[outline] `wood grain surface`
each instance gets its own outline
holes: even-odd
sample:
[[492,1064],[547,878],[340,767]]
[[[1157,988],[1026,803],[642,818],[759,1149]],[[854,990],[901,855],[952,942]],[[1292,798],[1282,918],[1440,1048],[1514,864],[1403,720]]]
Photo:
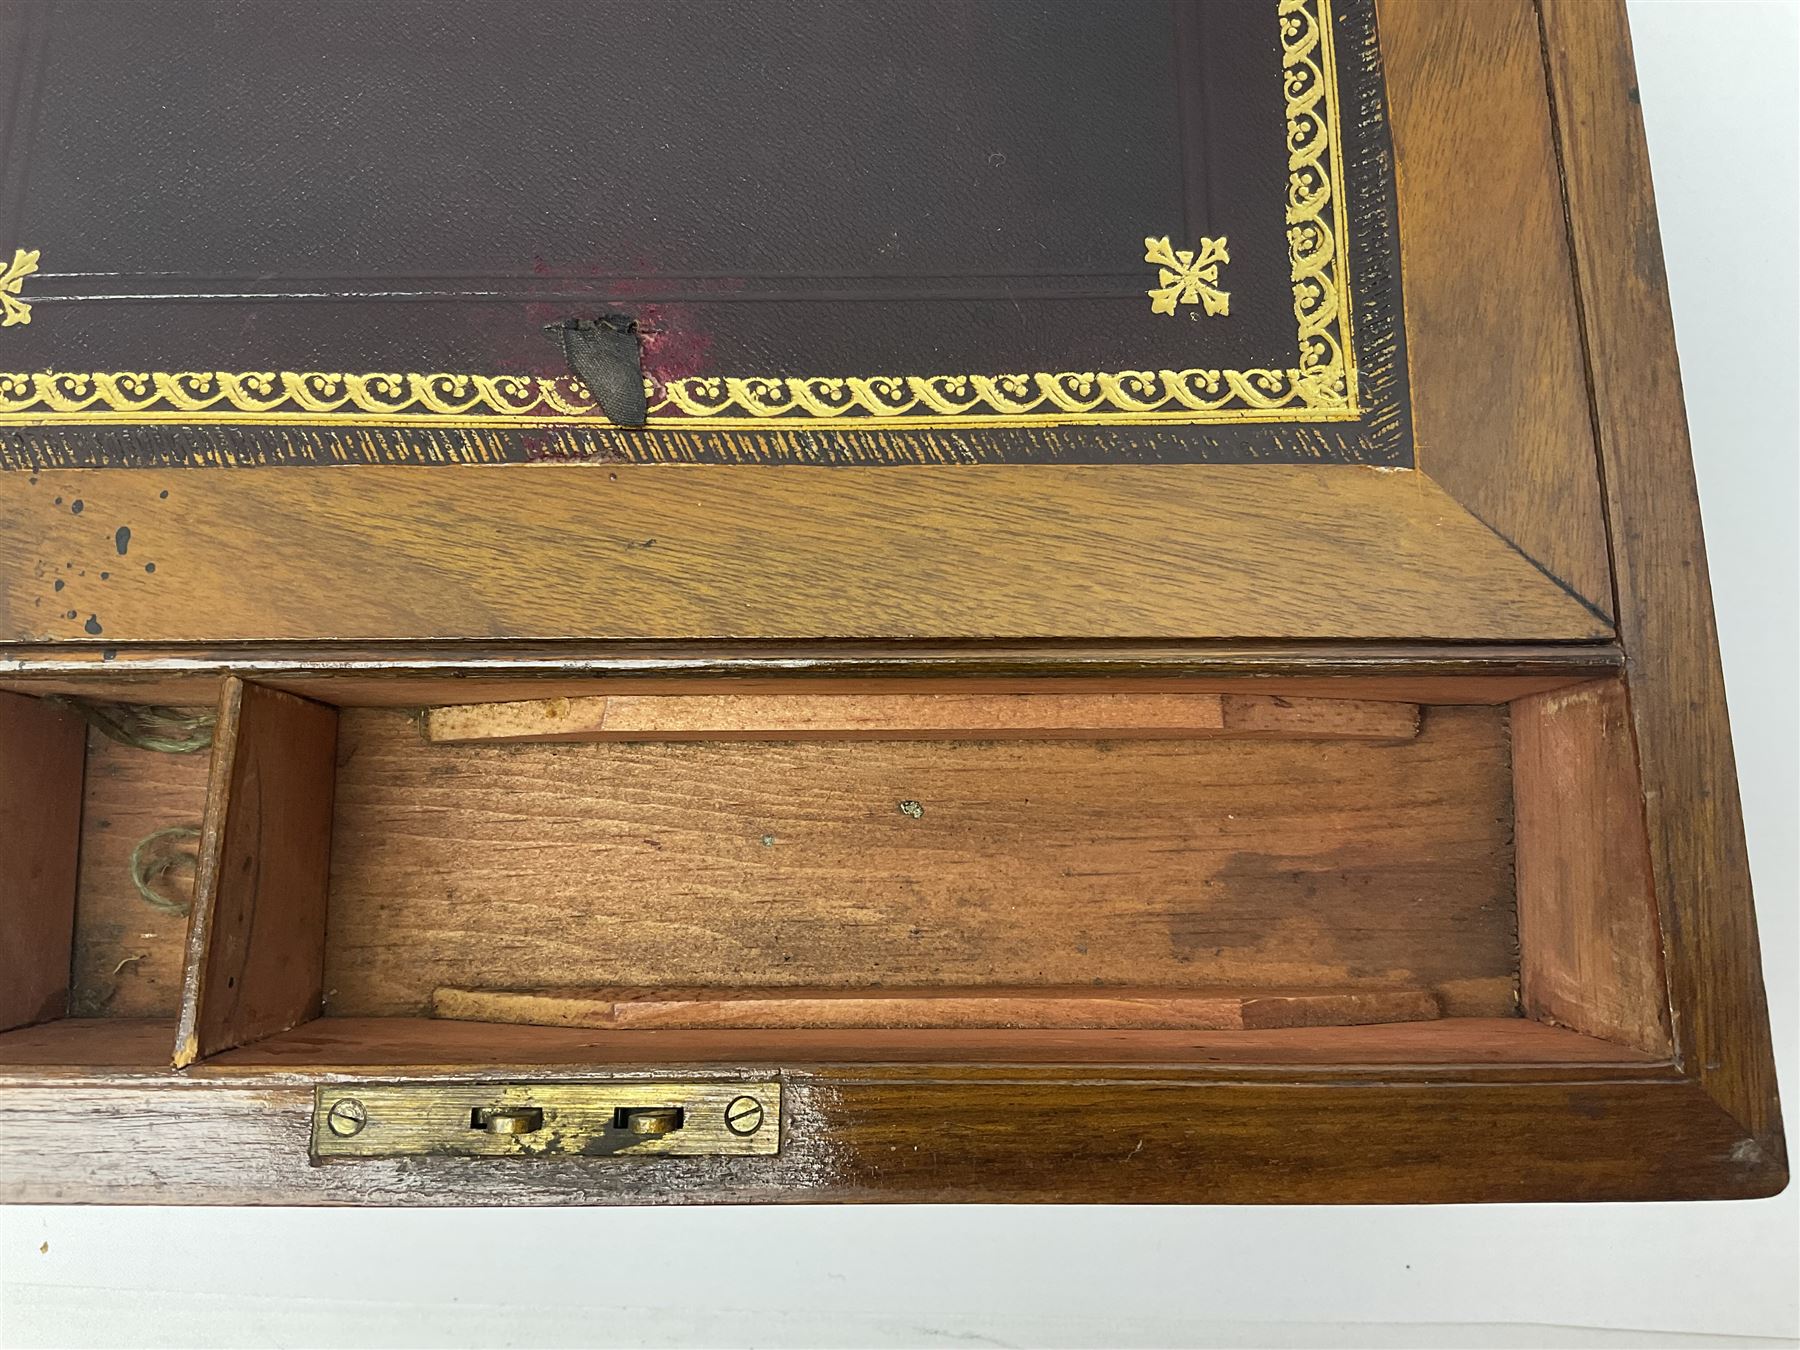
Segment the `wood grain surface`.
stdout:
[[1488,1081],[1514,1081],[1574,1070],[1583,1076],[1615,1070],[1640,1077],[1665,1061],[1606,1041],[1522,1018],[1460,1018],[1354,1027],[1313,1027],[1232,1031],[878,1030],[639,1030],[628,1033],[413,1018],[361,1018],[325,1016],[238,1049],[227,1050],[172,1076],[167,1055],[167,1023],[161,1019],[71,1018],[0,1034],[0,1085],[55,1079],[140,1076],[194,1082],[251,1077],[305,1083],[349,1074],[428,1079],[522,1075],[580,1080],[619,1071],[704,1066],[724,1074],[832,1064],[908,1066],[913,1075],[966,1071],[952,1066],[1035,1066],[1041,1077],[1060,1066],[1125,1066],[1137,1081],[1210,1074],[1231,1079],[1297,1073],[1392,1078],[1464,1072]]
[[175,1067],[287,1028],[318,1014],[321,1004],[321,976],[335,768],[336,710],[229,677],[223,689],[213,747],[174,1058]]
[[1014,1028],[1075,1030],[1140,1029],[1231,1030],[1370,1024],[1433,1020],[1440,1015],[1438,1000],[1429,990],[1407,989],[1285,994],[1275,991],[1032,989],[879,990],[835,989],[550,989],[526,992],[442,986],[433,992],[431,1010],[434,1017],[471,1021],[610,1029],[809,1029]]
[[748,741],[946,739],[1185,739],[1221,735],[1308,739],[1400,740],[1418,734],[1419,708],[1405,703],[1260,695],[1189,693],[929,693],[610,695],[438,707],[427,710],[423,731],[432,742]]
[[[82,470],[0,474],[0,640],[79,643],[538,638],[1295,638],[1523,640],[1605,640],[1611,628],[1421,475],[1345,466],[980,466],[861,469],[647,465],[317,469],[231,472]],[[129,557],[117,552],[119,529],[130,529]]]
[[[1087,1070],[1075,1081],[1034,1081],[1008,1069],[939,1079],[850,1068],[783,1077],[782,1151],[774,1157],[514,1160],[422,1157],[312,1165],[307,1151],[313,1092],[311,1084],[77,1084],[10,1089],[0,1100],[0,1129],[14,1146],[0,1156],[0,1194],[11,1202],[505,1204],[959,1201],[1278,1203],[1511,1202],[1751,1197],[1769,1193],[1769,1170],[1743,1151],[1741,1130],[1696,1085],[1640,1072],[1639,1078],[1592,1074],[1569,1081],[1338,1080],[1329,1093],[1314,1083],[1145,1081]],[[69,1139],[83,1140],[81,1167],[66,1165]]]
[[1532,0],[1379,0],[1379,18],[1395,145],[1416,453],[1421,470],[1605,619],[1612,615],[1612,590],[1579,322],[1537,22]]
[[1434,989],[1451,1015],[1513,1012],[1516,962],[1511,860],[1511,792],[1503,712],[1493,709],[1428,709],[1418,739],[1404,742],[1167,741],[428,746],[403,714],[348,709],[343,715],[326,969],[327,1007],[342,1015],[423,1013],[442,984],[526,988],[573,984],[946,987],[1008,985]]
[[[324,981],[329,1011],[385,1015],[320,1017],[172,1073],[166,1018],[53,1021],[0,1034],[0,1195],[11,1201],[514,1203],[861,1200],[1270,1202],[1541,1201],[1757,1197],[1788,1178],[1729,737],[1650,183],[1621,0],[1485,0],[1379,0],[1397,159],[1420,473],[1296,467],[841,470],[565,467],[0,474],[0,677],[6,688],[169,692],[234,666],[336,702],[428,706],[452,671],[465,701],[593,695],[594,676],[635,680],[634,696],[746,680],[987,680],[1101,677],[1194,692],[1250,674],[1283,682],[1255,692],[1474,703],[1528,696],[1622,670],[1640,781],[1633,801],[1619,737],[1565,736],[1550,702],[1525,706],[1520,747],[1527,944],[1538,946],[1547,893],[1589,904],[1640,897],[1623,825],[1640,808],[1672,1008],[1669,1056],[1512,1015],[1515,989],[1511,780],[1503,712],[1430,707],[1414,742],[427,747],[401,713],[345,714]],[[440,983],[867,985],[1429,988],[1452,1015],[1431,1023],[1273,1030],[595,1030],[418,1019]],[[654,1075],[675,1066],[718,1075],[782,1074],[784,1149],[775,1159],[556,1162],[526,1169],[435,1158],[312,1167],[306,1141],[315,1083],[443,1077]],[[1584,979],[1644,989],[1642,908],[1625,931],[1629,960]],[[1556,836],[1609,796],[1600,855]],[[1615,915],[1562,907],[1575,954]],[[1641,1000],[1587,1023],[1626,1037],[1646,1026]],[[1587,799],[1547,822],[1545,783]]]
[[1770,1174],[1785,1177],[1786,1158],[1731,739],[1669,300],[1623,0],[1543,0],[1542,17],[1585,321],[1617,584],[1620,632],[1627,654],[1630,700],[1679,1055],[1713,1099],[1748,1131]]
[[220,669],[335,706],[408,707],[618,694],[723,693],[817,693],[1228,692],[1445,704],[1492,704],[1620,672],[1623,654],[1612,644],[1245,643],[1211,641],[1084,643],[663,643],[283,644],[279,649],[251,646],[92,648],[0,644],[0,688],[165,704],[216,702]]
[[1525,1014],[1658,1054],[1671,1051],[1668,1000],[1636,757],[1624,687],[1611,682],[1528,698],[1513,704],[1516,869],[1521,959],[1521,1005]]
[[68,1011],[84,764],[84,725],[77,715],[41,701],[11,694],[0,694],[0,1030],[59,1017]]
[[[87,741],[87,761],[77,898],[71,1010],[77,1016],[175,1017],[180,1002],[188,919],[146,905],[131,880],[131,855],[138,842],[154,831],[174,826],[200,827],[205,808],[209,763],[207,753],[169,754],[127,747],[90,730]],[[163,890],[175,898],[191,898],[195,874],[186,869],[171,874]]]

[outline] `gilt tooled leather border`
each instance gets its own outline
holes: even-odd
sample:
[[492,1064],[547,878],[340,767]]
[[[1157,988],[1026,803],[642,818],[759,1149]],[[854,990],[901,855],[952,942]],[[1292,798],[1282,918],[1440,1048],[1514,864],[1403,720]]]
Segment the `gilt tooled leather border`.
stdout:
[[[1404,402],[1391,166],[1371,0],[1277,0],[1289,165],[1285,230],[1293,286],[1296,358],[1286,369],[1210,369],[794,377],[700,376],[645,382],[650,421],[643,431],[614,427],[578,379],[461,372],[190,371],[0,372],[0,465],[11,468],[349,463],[484,463],[593,458],[627,461],[818,463],[1269,461],[1410,462],[1410,435]],[[1163,315],[1185,304],[1228,305],[1228,242],[1144,239],[1148,306]],[[31,323],[29,285],[39,251],[19,250],[5,276],[6,324]],[[1077,427],[1085,434],[1073,443],[1053,433]],[[1340,80],[1340,46],[1351,69]],[[1346,143],[1347,120],[1362,143]]]

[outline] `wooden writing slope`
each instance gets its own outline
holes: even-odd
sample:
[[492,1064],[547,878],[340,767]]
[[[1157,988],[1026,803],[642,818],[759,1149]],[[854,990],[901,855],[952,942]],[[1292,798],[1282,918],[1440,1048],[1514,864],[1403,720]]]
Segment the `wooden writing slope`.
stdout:
[[250,30],[216,0],[121,7],[15,0],[0,17],[0,1196],[17,1201],[408,1203],[923,1200],[1349,1202],[1716,1198],[1770,1195],[1787,1177],[1725,707],[1623,5],[1615,0],[928,0],[577,4],[481,5],[269,6]]

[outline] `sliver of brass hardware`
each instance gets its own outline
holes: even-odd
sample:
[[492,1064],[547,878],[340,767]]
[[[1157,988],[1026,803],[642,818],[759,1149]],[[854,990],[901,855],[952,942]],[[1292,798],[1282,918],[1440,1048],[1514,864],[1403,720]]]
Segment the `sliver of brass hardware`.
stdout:
[[682,1127],[684,1114],[682,1108],[621,1108],[615,1112],[615,1123],[635,1134],[643,1136],[656,1136],[667,1135]]
[[480,1129],[490,1134],[506,1134],[515,1135],[531,1133],[542,1128],[545,1114],[541,1108],[533,1106],[514,1106],[510,1107],[476,1107],[471,1114],[471,1128]]
[[600,1081],[573,1083],[368,1083],[323,1085],[316,1087],[310,1153],[315,1160],[436,1156],[514,1158],[653,1158],[659,1156],[748,1156],[776,1154],[780,1145],[780,1086],[778,1082]]

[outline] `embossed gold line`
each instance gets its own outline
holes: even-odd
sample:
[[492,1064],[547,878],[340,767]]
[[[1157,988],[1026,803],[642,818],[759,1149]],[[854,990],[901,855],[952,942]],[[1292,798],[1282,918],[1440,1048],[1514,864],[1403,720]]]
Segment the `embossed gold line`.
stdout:
[[[1093,426],[1128,425],[1216,425],[1222,423],[1319,423],[1357,420],[1361,413],[1346,406],[1335,408],[1230,409],[1215,413],[1108,413],[1083,421],[1080,414],[937,415],[858,416],[823,419],[800,416],[762,417],[725,416],[648,418],[647,429],[804,430],[816,433],[822,429],[870,432],[938,427],[976,429],[1065,427],[1073,422]],[[602,416],[511,416],[332,414],[265,412],[253,415],[254,423],[305,426],[361,426],[369,428],[588,428],[598,431],[627,431]],[[0,426],[135,425],[245,425],[246,415],[239,413],[131,412],[101,411],[74,414],[0,413]]]
[[1337,246],[1335,283],[1339,294],[1341,347],[1346,370],[1348,403],[1360,412],[1358,363],[1354,339],[1354,306],[1349,258],[1349,230],[1346,201],[1341,109],[1332,0],[1316,0],[1324,36],[1323,56],[1329,131]]

